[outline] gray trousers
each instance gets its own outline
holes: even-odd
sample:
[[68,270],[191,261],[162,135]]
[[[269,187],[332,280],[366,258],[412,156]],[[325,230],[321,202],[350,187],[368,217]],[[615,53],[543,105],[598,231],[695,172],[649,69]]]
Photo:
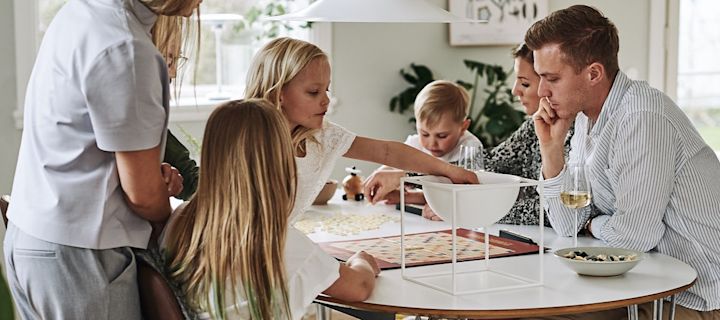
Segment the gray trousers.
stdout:
[[67,246],[44,241],[26,234],[10,223],[7,230],[4,242],[4,249],[8,280],[18,313],[24,319],[141,319],[137,282],[137,272],[134,254],[130,248],[125,247],[102,250],[96,250]]

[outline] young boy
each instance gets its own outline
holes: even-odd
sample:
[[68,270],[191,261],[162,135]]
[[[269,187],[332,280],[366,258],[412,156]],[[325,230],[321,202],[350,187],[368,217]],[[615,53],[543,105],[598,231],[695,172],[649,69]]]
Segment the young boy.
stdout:
[[[460,145],[482,147],[481,141],[467,130],[470,124],[468,117],[469,109],[469,95],[464,88],[452,82],[444,80],[436,80],[425,86],[420,92],[416,98],[414,105],[417,133],[411,135],[406,139],[405,144],[409,145],[435,157],[455,165],[460,159]],[[425,204],[425,200],[422,192],[409,192],[406,196],[406,203]],[[388,194],[384,199],[390,204],[399,203],[399,190]],[[440,220],[426,204],[423,210],[423,217],[434,220]],[[387,172],[387,176],[392,179],[399,179],[403,174]],[[383,166],[378,171],[388,171],[393,169]],[[372,203],[383,199],[371,199]]]
[[467,130],[470,124],[468,117],[469,107],[469,95],[464,88],[452,82],[444,80],[436,80],[425,86],[417,96],[414,104],[417,132],[406,139],[405,144],[409,145],[443,160],[454,164],[458,162],[460,155],[460,146],[482,146],[480,140]]

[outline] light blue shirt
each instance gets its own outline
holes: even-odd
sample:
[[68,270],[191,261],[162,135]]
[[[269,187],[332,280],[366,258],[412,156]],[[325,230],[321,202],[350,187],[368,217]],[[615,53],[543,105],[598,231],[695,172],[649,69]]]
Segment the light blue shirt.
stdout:
[[82,248],[101,249],[120,247],[146,247],[151,230],[149,223],[135,214],[125,202],[119,179],[114,152],[144,150],[164,144],[168,118],[169,82],[166,63],[151,41],[150,30],[157,16],[136,0],[71,0],[59,11],[46,32],[35,63],[26,94],[24,127],[8,217],[23,232],[45,241]]
[[611,246],[646,251],[655,250],[688,263],[698,272],[697,283],[687,291],[679,294],[677,300],[680,305],[700,311],[720,309],[720,163],[715,154],[702,139],[687,117],[669,97],[642,81],[633,81],[619,71],[595,125],[590,126],[588,117],[581,113],[576,118],[569,163],[585,161],[590,175],[592,192],[592,205],[581,211],[578,229],[573,225],[575,210],[564,207],[559,198],[564,171],[554,178],[546,180],[544,189],[547,202],[548,216],[553,227],[558,233],[567,236],[572,235],[592,217],[592,233]]

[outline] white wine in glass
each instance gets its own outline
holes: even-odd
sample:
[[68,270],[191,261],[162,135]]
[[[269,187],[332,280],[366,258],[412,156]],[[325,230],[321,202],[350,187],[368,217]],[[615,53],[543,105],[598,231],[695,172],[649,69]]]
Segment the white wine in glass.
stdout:
[[577,247],[578,217],[580,209],[590,205],[592,197],[591,194],[590,182],[588,178],[587,169],[583,163],[573,163],[568,165],[567,165],[563,180],[560,196],[561,203],[568,208],[575,209],[574,225],[575,229],[573,240],[573,247]]
[[591,196],[590,192],[584,191],[570,191],[566,192],[561,192],[560,196],[562,201],[563,205],[569,208],[576,209],[585,207],[589,205],[591,201],[592,196]]

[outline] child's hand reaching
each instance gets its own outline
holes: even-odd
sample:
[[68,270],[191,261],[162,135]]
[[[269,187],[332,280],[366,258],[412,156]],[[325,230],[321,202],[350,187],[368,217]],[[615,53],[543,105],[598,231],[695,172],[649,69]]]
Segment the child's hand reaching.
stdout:
[[387,194],[398,189],[400,184],[400,179],[406,174],[401,170],[377,170],[367,178],[364,184],[363,192],[368,200],[373,204],[385,198]]
[[346,262],[348,266],[352,267],[356,265],[363,265],[366,267],[370,267],[375,277],[379,276],[380,269],[374,257],[366,252],[364,251],[358,251],[352,256]]
[[432,210],[428,204],[426,204],[423,208],[422,213],[422,217],[433,221],[443,221],[441,217],[440,219],[440,216],[436,215],[434,211]]
[[458,184],[480,184],[477,175],[473,172],[454,165],[448,163],[445,171],[443,175],[449,178],[453,183]]

